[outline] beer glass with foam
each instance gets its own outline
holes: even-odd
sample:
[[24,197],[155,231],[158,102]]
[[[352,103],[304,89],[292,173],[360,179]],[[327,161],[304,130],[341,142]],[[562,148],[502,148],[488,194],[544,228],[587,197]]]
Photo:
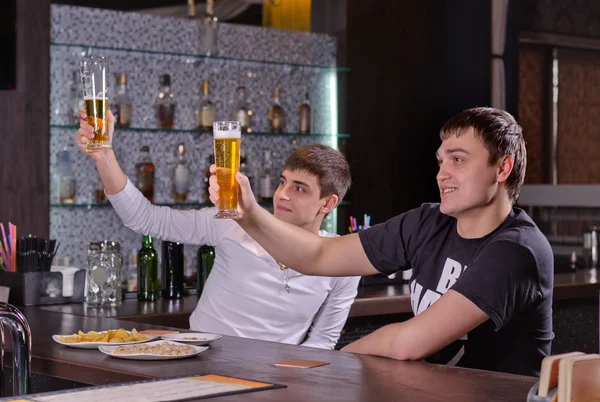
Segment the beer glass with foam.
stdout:
[[80,62],[81,76],[85,108],[87,116],[87,123],[94,128],[94,138],[87,143],[86,150],[88,152],[105,149],[110,149],[112,146],[109,140],[107,122],[109,79],[109,63],[107,57],[100,57],[92,56],[90,57],[83,57]]
[[219,211],[214,217],[218,219],[240,219],[244,216],[237,211],[239,186],[235,178],[236,174],[239,170],[240,162],[241,126],[240,122],[236,121],[216,121],[213,123],[214,141],[214,150],[217,182],[219,185],[219,196],[218,205]]

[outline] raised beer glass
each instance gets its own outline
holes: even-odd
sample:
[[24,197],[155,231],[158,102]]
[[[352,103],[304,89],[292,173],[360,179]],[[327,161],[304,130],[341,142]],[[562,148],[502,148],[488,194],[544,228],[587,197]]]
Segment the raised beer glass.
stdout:
[[84,101],[87,118],[86,122],[94,128],[94,138],[87,143],[86,150],[88,152],[104,149],[109,149],[113,147],[109,141],[107,122],[109,80],[109,63],[107,58],[92,56],[82,58],[80,63],[82,84]]
[[214,150],[217,182],[220,186],[218,205],[219,211],[214,217],[218,219],[240,219],[244,216],[237,211],[239,186],[235,178],[236,174],[239,170],[240,162],[241,124],[237,121],[216,121],[213,123],[214,143]]

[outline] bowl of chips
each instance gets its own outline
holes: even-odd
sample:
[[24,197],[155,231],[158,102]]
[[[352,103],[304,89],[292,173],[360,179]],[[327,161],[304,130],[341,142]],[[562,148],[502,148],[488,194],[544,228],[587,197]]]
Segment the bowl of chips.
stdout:
[[117,346],[115,345],[132,344],[146,342],[156,339],[156,336],[141,334],[134,328],[130,332],[121,328],[116,330],[92,331],[84,332],[80,330],[75,334],[69,335],[53,335],[52,337],[55,342],[68,347],[84,349],[96,349],[100,346],[104,345]]

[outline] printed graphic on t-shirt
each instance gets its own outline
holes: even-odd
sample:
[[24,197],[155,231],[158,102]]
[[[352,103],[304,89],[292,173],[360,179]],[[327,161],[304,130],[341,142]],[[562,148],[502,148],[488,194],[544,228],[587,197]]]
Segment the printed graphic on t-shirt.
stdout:
[[[415,316],[420,314],[428,308],[434,303],[454,285],[458,279],[467,268],[467,265],[463,266],[460,262],[448,257],[447,257],[439,279],[435,288],[431,289],[425,288],[415,278],[410,284],[411,307]],[[434,359],[436,363],[451,365],[453,366],[457,364],[465,353],[465,344],[467,340],[467,334],[465,336],[449,345],[441,351],[436,354]]]

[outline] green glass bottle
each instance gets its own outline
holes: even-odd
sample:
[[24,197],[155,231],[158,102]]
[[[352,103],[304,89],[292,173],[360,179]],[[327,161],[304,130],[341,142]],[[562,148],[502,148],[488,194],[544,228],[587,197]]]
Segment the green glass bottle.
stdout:
[[138,300],[143,301],[153,301],[159,299],[160,289],[158,263],[158,255],[153,246],[152,236],[147,235],[142,238],[142,247],[138,254],[138,288],[137,292]]
[[214,261],[215,255],[215,251],[214,247],[207,245],[203,245],[198,249],[197,256],[198,265],[197,270],[197,294],[200,298],[205,284],[212,269]]

